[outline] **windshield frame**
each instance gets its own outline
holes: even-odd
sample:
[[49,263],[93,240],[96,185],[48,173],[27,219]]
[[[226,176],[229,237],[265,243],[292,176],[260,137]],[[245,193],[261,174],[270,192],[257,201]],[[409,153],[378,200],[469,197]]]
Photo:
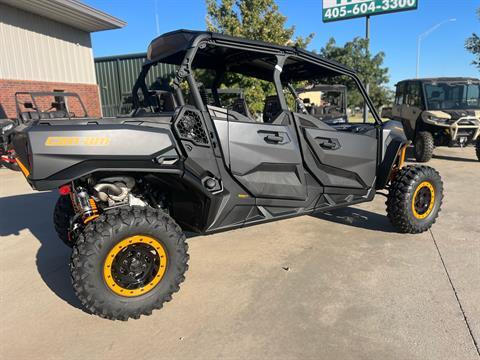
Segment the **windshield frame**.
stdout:
[[[422,89],[425,107],[426,110],[436,111],[453,110],[480,110],[480,80],[476,81],[477,80],[459,80],[455,81],[431,81],[422,83]],[[431,108],[430,104],[430,100],[428,96],[427,90],[427,86],[436,86],[439,85],[446,85],[451,86],[460,85],[464,85],[468,86],[475,85],[479,87],[479,98],[478,105],[474,106],[451,107]]]

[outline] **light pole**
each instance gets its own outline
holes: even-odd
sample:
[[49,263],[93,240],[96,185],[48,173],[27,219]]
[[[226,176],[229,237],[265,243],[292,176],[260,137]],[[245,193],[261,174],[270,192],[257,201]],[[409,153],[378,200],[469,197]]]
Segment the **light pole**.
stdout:
[[421,41],[444,24],[449,22],[453,22],[457,20],[455,18],[451,18],[443,21],[435,25],[423,33],[418,36],[417,43],[417,53],[416,74],[416,78],[419,78],[420,58]]
[[[365,37],[367,41],[367,46],[366,50],[368,55],[369,50],[370,34],[370,15],[366,15],[366,33]],[[365,100],[364,107],[363,118],[363,122],[366,123],[368,119],[368,106]],[[366,91],[367,95],[369,95],[370,89],[370,85],[367,80],[365,85],[366,87]]]

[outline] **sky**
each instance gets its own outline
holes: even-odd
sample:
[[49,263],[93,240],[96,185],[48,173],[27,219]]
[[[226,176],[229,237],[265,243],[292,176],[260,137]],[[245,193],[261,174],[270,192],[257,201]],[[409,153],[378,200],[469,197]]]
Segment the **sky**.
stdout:
[[[480,33],[480,22],[476,15],[475,10],[480,7],[480,0],[418,0],[418,10],[386,14],[371,17],[371,51],[375,53],[381,51],[385,52],[385,64],[389,69],[391,88],[398,81],[408,78],[414,78],[416,74],[416,57],[418,36],[437,24],[450,19],[456,20],[446,22],[422,40],[420,56],[420,77],[455,76],[465,76],[480,77],[479,69],[470,64],[475,57],[464,49],[465,39],[475,32]],[[85,3],[126,21],[127,25],[122,29],[105,31],[92,34],[93,51],[95,57],[145,52],[151,40],[159,34],[182,28],[196,30],[205,30],[206,7],[204,0],[84,0]],[[287,26],[295,25],[297,35],[304,36],[315,32],[315,36],[309,46],[309,50],[320,50],[332,36],[339,46],[357,36],[365,36],[365,18],[354,19],[328,23],[322,23],[322,0],[276,0],[281,13],[287,17]]]

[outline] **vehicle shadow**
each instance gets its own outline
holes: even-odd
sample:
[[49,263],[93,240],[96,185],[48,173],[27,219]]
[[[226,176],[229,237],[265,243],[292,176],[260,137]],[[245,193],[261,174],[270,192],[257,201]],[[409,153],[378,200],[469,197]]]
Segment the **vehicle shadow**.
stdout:
[[433,157],[435,159],[445,160],[452,161],[456,161],[469,162],[476,163],[480,161],[475,159],[457,157],[453,156],[437,155],[434,154]]
[[[36,263],[37,269],[42,279],[52,292],[72,306],[80,309],[85,312],[90,313],[82,307],[72,288],[69,265],[71,250],[58,237],[54,229],[53,220],[53,210],[58,196],[57,192],[38,192],[36,193],[19,195],[7,197],[0,197],[0,237],[13,235],[18,236],[22,230],[28,230],[41,244],[36,256]],[[187,238],[192,238],[197,235],[193,233],[186,233]],[[12,241],[25,241],[18,238]]]
[[[74,307],[82,309],[80,301],[75,296],[70,280],[69,263],[71,250],[58,238],[54,229],[52,219],[54,206],[58,195],[53,192],[40,192],[42,193],[26,194],[0,198],[0,237],[12,235],[19,235],[21,230],[29,230],[33,235],[41,244],[36,256],[36,263],[37,269],[42,279],[49,288],[59,297]],[[18,242],[22,240],[13,238]]]
[[324,220],[340,224],[369,230],[386,232],[391,233],[398,232],[389,221],[386,215],[381,215],[367,210],[349,207],[316,213],[311,216]]
[[[479,161],[475,159],[464,158],[460,157],[452,156],[439,155],[433,154],[433,158],[435,159],[452,161],[456,161],[469,162],[476,163]],[[405,156],[405,160],[409,162],[416,162],[415,156],[414,153],[414,148],[412,145],[407,148]]]

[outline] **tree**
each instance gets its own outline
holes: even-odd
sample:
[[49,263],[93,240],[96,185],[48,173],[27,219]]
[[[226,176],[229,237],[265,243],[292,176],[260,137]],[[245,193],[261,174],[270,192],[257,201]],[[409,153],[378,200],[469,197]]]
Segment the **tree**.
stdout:
[[[337,46],[335,39],[330,38],[325,47],[321,49],[320,55],[328,59],[336,61],[355,70],[363,83],[370,85],[370,95],[376,107],[385,105],[391,102],[391,93],[386,86],[389,80],[388,68],[383,66],[385,56],[384,52],[379,52],[373,56],[368,49],[368,40],[356,36],[352,41],[347,42],[344,46]],[[348,79],[346,84],[349,92],[348,96],[350,105],[359,106],[363,106],[363,99],[360,93],[356,91],[357,87],[353,80]]]
[[[207,8],[207,30],[244,38],[264,41],[281,45],[295,45],[304,49],[314,36],[314,34],[304,37],[294,37],[295,31],[295,26],[286,27],[287,18],[281,14],[274,0],[206,0]],[[260,80],[245,77],[240,75],[228,77],[225,81],[225,85],[229,87],[239,87],[245,89],[245,96],[252,112],[257,113],[262,111],[265,98],[269,94],[273,93],[274,89],[271,83]]]
[[[474,54],[476,58],[472,63],[472,64],[477,66],[480,70],[480,37],[475,33],[473,33],[471,37],[467,38],[465,45],[465,48],[473,54]],[[480,8],[478,8],[477,11],[477,15],[480,21]]]
[[206,0],[207,6],[207,30],[250,39],[264,41],[282,45],[296,45],[303,48],[307,46],[315,34],[311,34],[305,38],[297,36],[294,40],[295,26],[286,27],[286,22],[287,18],[281,14],[274,0],[219,0]]

